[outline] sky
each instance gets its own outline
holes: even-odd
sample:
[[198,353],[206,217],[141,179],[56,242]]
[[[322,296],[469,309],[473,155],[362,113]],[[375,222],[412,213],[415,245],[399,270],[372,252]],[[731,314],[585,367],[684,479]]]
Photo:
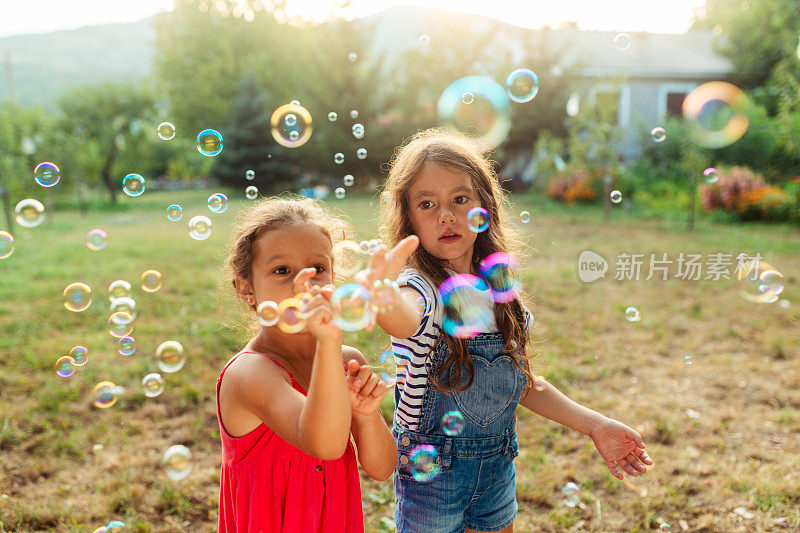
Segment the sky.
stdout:
[[[554,27],[565,21],[577,21],[579,28],[613,31],[645,31],[661,33],[683,33],[688,29],[694,9],[702,6],[705,0],[440,0],[432,1],[410,0],[352,0],[352,8],[347,12],[349,17],[358,18],[398,5],[433,6],[479,14],[529,28],[535,28],[547,25]],[[13,8],[4,9],[0,22],[0,37],[19,34],[38,33],[77,28],[88,25],[136,21],[172,7],[172,0],[27,0],[14,3]],[[329,0],[288,0],[293,13],[312,20],[324,20],[331,10]]]

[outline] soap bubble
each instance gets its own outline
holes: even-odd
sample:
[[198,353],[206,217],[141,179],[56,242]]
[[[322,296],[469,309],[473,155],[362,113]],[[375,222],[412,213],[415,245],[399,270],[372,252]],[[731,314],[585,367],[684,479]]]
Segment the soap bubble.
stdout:
[[72,283],[63,290],[64,304],[65,308],[74,312],[80,312],[85,310],[91,305],[92,299],[92,292],[89,286],[83,283]]
[[357,61],[358,57],[356,53],[354,53],[352,52],[348,54],[348,61],[352,63],[354,63]]
[[157,397],[163,392],[165,387],[163,377],[157,373],[151,373],[143,377],[142,386],[143,387],[145,396],[150,397]]
[[448,126],[476,137],[476,142],[488,148],[494,148],[503,142],[510,129],[510,105],[505,88],[491,78],[480,76],[468,76],[455,81],[442,92],[437,104],[437,112],[441,120]]
[[617,204],[621,202],[622,200],[622,193],[618,190],[612,190],[609,196],[611,201],[611,202]]
[[34,199],[24,199],[17,203],[15,207],[15,221],[21,226],[27,228],[32,228],[38,226],[43,222],[45,209],[42,203]]
[[380,376],[385,385],[389,387],[396,385],[398,377],[396,371],[396,366],[393,353],[391,349],[382,351],[379,357]]
[[430,305],[428,300],[423,296],[419,296],[416,301],[416,309],[420,316],[424,318],[424,317],[429,316],[432,310],[432,305]]
[[359,148],[356,153],[358,159],[362,160],[366,158],[367,156],[367,150],[364,148]]
[[118,339],[118,350],[119,354],[125,356],[129,356],[135,353],[135,339],[130,336],[124,336]]
[[305,304],[301,299],[295,298],[287,298],[278,304],[278,311],[279,319],[277,324],[279,329],[286,333],[296,333],[301,331],[305,328],[306,324],[303,311]]
[[145,178],[138,174],[134,173],[130,173],[122,179],[123,191],[126,195],[133,197],[140,196],[145,190]]
[[174,373],[180,370],[185,365],[185,358],[184,349],[181,343],[173,340],[169,340],[161,343],[156,350],[156,361],[160,370],[165,373]]
[[91,230],[87,233],[87,240],[86,245],[90,250],[97,251],[103,250],[107,245],[107,233],[101,229],[96,228]]
[[438,462],[438,451],[431,445],[419,445],[410,450],[409,457],[412,477],[419,482],[428,482],[432,480],[439,474],[440,466]]
[[706,183],[716,183],[719,178],[719,170],[713,167],[709,167],[703,171],[703,175]]
[[82,366],[86,364],[88,360],[88,349],[83,346],[77,345],[70,350],[69,357],[71,357],[75,366]]
[[181,205],[173,204],[167,207],[166,214],[168,220],[173,221],[177,221],[181,219],[183,215]]
[[631,37],[626,33],[620,33],[615,36],[613,42],[616,48],[621,51],[624,51],[630,48],[631,44]]
[[[312,120],[312,116],[306,108],[298,104],[290,103],[278,107],[273,113],[270,119],[270,127],[273,138],[281,145],[290,148],[295,148],[304,145],[309,139],[313,131]],[[286,118],[290,116],[295,117],[287,123]]]
[[526,223],[530,222],[531,218],[530,212],[528,211],[522,211],[520,214],[520,219],[522,223]]
[[60,179],[60,170],[54,163],[48,162],[42,162],[34,168],[34,176],[36,183],[43,187],[52,187],[58,183]]
[[374,281],[370,290],[370,301],[371,309],[377,313],[390,313],[396,306],[400,296],[397,282],[388,279]]
[[424,34],[419,36],[418,41],[421,46],[428,46],[430,43],[430,38],[428,35]]
[[131,323],[137,317],[136,308],[136,303],[134,299],[130,297],[120,297],[112,300],[108,310],[111,314],[119,312],[123,312],[127,314],[128,318],[121,316],[117,317],[116,320],[121,323]]
[[684,357],[684,363],[687,365],[691,365],[693,362],[693,357],[688,355]]
[[14,249],[14,237],[9,233],[5,231],[0,231],[0,260],[7,258],[13,253]]
[[328,115],[328,119],[330,122],[334,122],[337,120],[338,116],[336,112],[329,112]]
[[488,284],[493,298],[495,302],[502,303],[515,300],[520,291],[521,285],[518,278],[515,273],[518,266],[517,260],[512,256],[504,252],[497,252],[490,255],[483,260],[480,265],[480,270],[481,276]]
[[336,243],[333,247],[333,264],[334,272],[338,275],[345,276],[349,276],[353,275],[363,268],[364,260],[361,250],[358,244],[353,241],[346,240]]
[[247,170],[245,174],[246,179],[249,180],[253,180],[255,176],[255,172],[252,170]]
[[349,187],[353,185],[354,183],[354,177],[349,174],[344,176],[343,181],[344,185]]
[[257,187],[253,186],[248,186],[245,190],[245,194],[246,198],[252,200],[257,198],[258,196],[258,191]]
[[573,482],[569,482],[562,488],[562,492],[565,498],[565,504],[571,508],[576,506],[580,503],[580,499],[578,494],[580,490],[579,486]]
[[641,320],[641,313],[637,308],[633,307],[627,307],[625,313],[626,319],[630,322],[637,322]]
[[735,271],[740,290],[741,296],[749,301],[759,303],[775,303],[784,289],[784,277],[776,268],[769,263],[758,258],[751,258],[747,256],[739,257],[739,263]]
[[108,381],[103,381],[96,384],[93,390],[93,402],[96,407],[103,409],[108,408],[114,405],[123,391],[123,388],[118,386],[112,382]]
[[344,161],[344,154],[340,152],[334,155],[334,162],[337,164],[342,164]]
[[108,321],[109,329],[109,333],[116,338],[121,338],[129,335],[133,330],[133,326],[132,324],[133,320],[130,314],[124,311],[117,311],[110,316]]
[[346,192],[344,188],[339,187],[335,189],[334,194],[337,199],[342,199],[346,196]]
[[535,376],[533,380],[533,387],[535,390],[539,392],[544,391],[547,387],[547,383],[544,377],[542,376]]
[[488,211],[482,207],[475,207],[467,213],[468,226],[471,231],[478,233],[485,231],[488,228],[490,219]]
[[532,70],[525,68],[520,68],[510,73],[506,81],[506,90],[509,98],[513,101],[519,103],[523,103],[531,101],[537,95],[539,88],[538,76]]
[[353,110],[350,111],[350,118],[354,120],[358,118],[359,114],[358,110],[353,109]]
[[357,123],[352,126],[352,133],[354,137],[354,138],[359,139],[359,140],[363,138],[365,134],[365,130],[364,126],[360,123]]
[[195,240],[204,240],[211,236],[212,230],[212,223],[208,217],[202,215],[198,215],[189,220],[190,237]]
[[213,213],[220,214],[226,211],[228,207],[228,199],[226,195],[222,193],[215,193],[210,195],[208,199],[208,207]]
[[141,275],[141,288],[146,292],[156,292],[161,288],[162,282],[162,274],[157,270],[150,269],[145,271]]
[[116,520],[110,522],[105,527],[105,533],[121,533],[125,527],[125,524],[120,521]]
[[131,284],[124,280],[116,280],[110,284],[108,288],[110,302],[120,298],[127,297],[129,298],[132,294],[132,289]]
[[162,458],[162,462],[166,470],[167,477],[171,480],[175,481],[179,481],[187,477],[192,470],[191,459],[191,452],[186,446],[180,445],[174,445],[166,450]]
[[175,135],[176,131],[175,127],[172,123],[168,122],[163,122],[157,126],[157,134],[160,139],[165,140],[171,140]]
[[213,129],[204,129],[196,136],[196,143],[198,151],[203,155],[207,157],[212,157],[217,155],[223,150],[223,137],[219,132]]
[[664,141],[667,137],[665,128],[661,127],[654,127],[650,132],[651,139],[656,143],[660,143]]
[[339,314],[334,317],[334,322],[341,330],[352,332],[364,329],[369,323],[372,317],[370,306],[370,294],[368,290],[360,284],[354,283],[348,283],[337,288],[331,297],[331,301],[341,306],[341,310]]
[[272,301],[262,301],[257,308],[257,315],[260,323],[264,326],[273,326],[278,323],[279,317],[280,317],[278,304]]
[[450,436],[455,436],[461,433],[462,429],[463,429],[464,419],[463,415],[458,411],[451,411],[442,416],[441,424],[445,433]]
[[69,356],[62,356],[57,359],[56,364],[56,372],[58,376],[64,378],[72,376],[76,370],[73,359]]
[[470,338],[475,336],[481,331],[486,331],[493,318],[493,306],[487,303],[492,302],[488,285],[482,278],[468,274],[458,274],[447,279],[440,285],[439,289],[444,307],[444,318],[442,324],[443,330],[449,335],[460,338]]
[[688,94],[682,105],[683,114],[689,123],[689,134],[693,141],[706,148],[720,148],[731,144],[741,138],[749,127],[749,119],[747,113],[750,107],[750,102],[747,96],[737,87],[729,83],[721,81],[714,81],[703,84]]

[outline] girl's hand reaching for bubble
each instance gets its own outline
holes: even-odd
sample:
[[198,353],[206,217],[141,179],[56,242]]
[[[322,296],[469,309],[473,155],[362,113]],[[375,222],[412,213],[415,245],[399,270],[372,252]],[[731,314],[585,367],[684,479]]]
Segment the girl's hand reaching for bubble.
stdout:
[[619,479],[624,479],[617,466],[630,475],[635,476],[646,471],[648,466],[654,464],[644,449],[645,445],[640,434],[628,426],[616,420],[605,417],[589,434],[598,450],[605,461],[610,472]]
[[369,416],[375,413],[378,409],[382,400],[389,389],[386,385],[372,370],[368,365],[360,365],[354,358],[348,362],[347,369],[346,383],[350,391],[352,412],[354,415]]
[[309,280],[316,275],[316,268],[307,268],[300,271],[295,278],[293,288],[296,294],[304,292],[308,293],[311,297],[302,309],[306,323],[305,329],[318,339],[330,339],[341,344],[342,334],[341,330],[333,321],[335,314],[340,312],[331,300],[335,288],[331,285],[320,286],[316,285],[310,285]]

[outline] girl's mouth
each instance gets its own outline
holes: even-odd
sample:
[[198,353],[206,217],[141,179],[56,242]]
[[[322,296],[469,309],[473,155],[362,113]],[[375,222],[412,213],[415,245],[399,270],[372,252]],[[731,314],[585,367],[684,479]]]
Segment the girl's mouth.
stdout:
[[448,232],[440,236],[438,240],[443,243],[448,244],[455,242],[462,237],[458,234],[453,232]]

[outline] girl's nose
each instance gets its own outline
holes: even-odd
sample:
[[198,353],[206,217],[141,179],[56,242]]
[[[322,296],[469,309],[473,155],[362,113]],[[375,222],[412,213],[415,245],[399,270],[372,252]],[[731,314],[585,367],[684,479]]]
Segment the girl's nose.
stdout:
[[444,209],[440,213],[439,220],[439,224],[444,225],[448,223],[455,223],[455,218],[451,211]]

